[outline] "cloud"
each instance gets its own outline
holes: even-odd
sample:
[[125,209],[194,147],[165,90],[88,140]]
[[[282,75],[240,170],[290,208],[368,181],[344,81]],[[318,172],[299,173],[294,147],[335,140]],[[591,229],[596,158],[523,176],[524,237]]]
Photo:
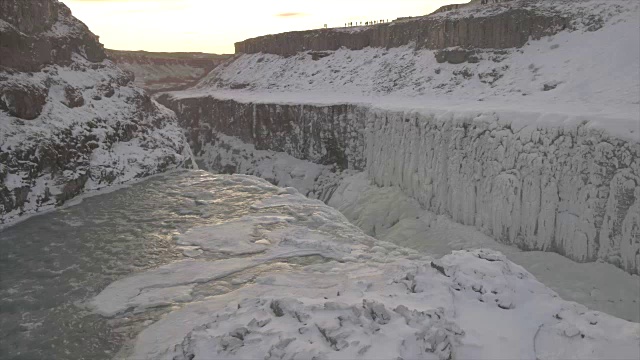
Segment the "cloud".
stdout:
[[275,15],[275,16],[280,17],[298,17],[307,16],[307,14],[306,13],[294,12],[287,12],[283,13],[280,13]]

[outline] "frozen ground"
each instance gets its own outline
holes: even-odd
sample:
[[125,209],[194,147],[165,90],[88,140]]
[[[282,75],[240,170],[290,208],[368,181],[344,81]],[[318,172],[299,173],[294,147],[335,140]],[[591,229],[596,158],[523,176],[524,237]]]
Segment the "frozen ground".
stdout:
[[387,187],[381,188],[371,184],[363,172],[343,180],[328,204],[338,209],[351,221],[363,229],[367,234],[438,257],[449,254],[452,250],[486,248],[502,252],[512,261],[522,266],[530,272],[540,281],[558,293],[562,297],[631,321],[640,322],[640,276],[629,274],[614,266],[603,262],[579,263],[552,252],[530,251],[523,251],[513,246],[502,244],[472,227],[455,223],[447,215],[439,215],[423,210],[416,201],[408,197],[398,187]]
[[[355,103],[390,109],[491,112],[495,111],[512,112],[503,118],[520,119],[524,124],[548,124],[560,126],[573,122],[589,121],[593,126],[605,129],[617,136],[638,141],[640,134],[640,87],[640,71],[637,65],[640,61],[640,4],[636,1],[580,1],[569,12],[581,13],[580,18],[603,17],[602,27],[594,32],[582,27],[530,42],[522,48],[497,51],[478,51],[475,62],[458,64],[438,63],[433,50],[416,50],[409,46],[389,49],[369,48],[355,51],[346,49],[330,52],[330,56],[315,60],[305,52],[288,58],[269,54],[245,54],[216,68],[193,89],[175,94],[176,97],[194,97],[212,95],[218,98],[232,98],[240,101],[300,104]],[[563,6],[570,6],[572,2],[564,2]],[[514,111],[522,116],[513,116]]]
[[[90,192],[191,164],[191,151],[179,127],[174,113],[151,99],[140,89],[130,86],[128,76],[110,61],[94,64],[75,54],[72,66],[49,65],[40,72],[26,73],[14,72],[0,75],[3,86],[30,87],[41,87],[46,100],[40,115],[33,120],[22,120],[0,110],[0,153],[3,157],[0,166],[0,189],[4,201],[0,206],[0,224],[9,224],[23,216],[50,209],[83,192]],[[77,104],[69,105],[68,93],[75,93]]]
[[[493,250],[456,251],[437,260],[418,252],[367,236],[336,210],[316,200],[308,199],[292,188],[279,189],[258,178],[245,176],[224,176],[221,184],[238,192],[265,192],[265,196],[249,205],[246,214],[182,230],[176,239],[187,258],[114,281],[90,302],[93,309],[105,316],[119,318],[145,312],[155,307],[173,305],[166,316],[143,330],[132,345],[123,349],[117,357],[138,359],[249,358],[410,358],[443,359],[457,358],[496,359],[530,358],[547,359],[625,358],[634,359],[640,355],[640,326],[563,300],[524,269]],[[195,201],[226,202],[225,198],[211,198],[210,193],[190,192]]]
[[257,177],[238,175],[214,175],[201,171],[184,171],[158,176],[121,190],[85,199],[82,203],[26,220],[0,233],[3,244],[0,285],[0,350],[10,358],[108,358],[163,359],[224,358],[366,358],[511,359],[515,358],[570,359],[605,358],[636,359],[639,354],[640,326],[564,300],[521,267],[492,250],[457,251],[437,259],[422,252],[368,236],[336,210],[317,200],[309,199],[292,188],[279,188]]
[[[190,141],[205,147],[204,162],[216,163],[235,158],[225,170],[256,174],[276,183],[290,182],[306,195],[326,200],[336,179],[322,171],[289,171],[299,166],[296,160],[243,159],[213,143],[232,144],[224,135],[234,135],[263,149],[286,151],[291,155],[325,164],[335,161],[341,166],[365,171],[377,185],[396,186],[433,213],[450,215],[456,222],[474,226],[501,242],[529,249],[554,251],[577,261],[606,261],[636,275],[640,270],[640,243],[637,235],[640,192],[640,137],[640,44],[640,4],[636,1],[593,1],[520,1],[516,3],[555,7],[560,13],[575,16],[576,25],[553,36],[531,41],[520,49],[478,50],[462,64],[439,63],[438,51],[417,50],[409,46],[394,48],[341,49],[320,58],[304,52],[288,57],[264,54],[242,54],[210,73],[195,88],[161,97],[191,129]],[[271,174],[269,168],[283,172],[282,177]],[[238,152],[247,153],[243,147],[232,145]]]
[[640,322],[640,277],[627,273],[611,264],[601,262],[579,263],[552,252],[526,251],[500,243],[473,227],[458,224],[445,215],[437,215],[423,209],[417,201],[409,197],[397,187],[379,187],[372,184],[366,174],[352,171],[335,172],[333,168],[294,158],[287,154],[255,149],[251,144],[245,144],[233,137],[218,135],[215,146],[209,145],[199,159],[202,168],[218,171],[232,165],[238,173],[249,174],[264,178],[279,186],[295,188],[308,197],[322,200],[340,211],[350,221],[359,227],[367,234],[383,240],[414,249],[437,258],[449,254],[452,250],[487,248],[502,252],[512,261],[524,267],[540,281],[564,298],[630,321]]
[[123,69],[133,72],[136,76],[134,83],[136,86],[154,91],[162,90],[168,88],[186,85],[202,77],[205,73],[205,69],[187,64],[174,63],[158,64],[154,63],[132,62],[128,63],[119,61],[118,66]]

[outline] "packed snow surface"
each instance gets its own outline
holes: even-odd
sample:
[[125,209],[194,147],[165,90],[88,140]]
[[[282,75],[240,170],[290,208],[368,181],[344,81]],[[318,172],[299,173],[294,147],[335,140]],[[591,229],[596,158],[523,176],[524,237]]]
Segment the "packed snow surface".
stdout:
[[[212,95],[218,98],[229,98],[249,102],[315,104],[356,103],[391,109],[400,109],[518,113],[523,124],[535,123],[561,126],[568,123],[588,122],[593,126],[605,129],[617,136],[636,141],[640,138],[640,43],[640,2],[622,1],[587,1],[559,3],[558,6],[572,8],[570,12],[582,19],[602,18],[602,27],[594,31],[579,26],[573,31],[566,31],[528,43],[520,49],[476,51],[474,61],[460,64],[437,63],[434,50],[416,50],[409,46],[388,49],[368,48],[361,50],[340,49],[314,61],[311,54],[302,52],[295,56],[285,57],[269,54],[242,54],[215,69],[191,90],[173,94],[177,97],[194,97]],[[451,16],[450,12],[435,16]]]
[[[219,176],[223,185],[238,193],[265,190],[264,196],[248,205],[248,213],[182,230],[176,240],[188,254],[185,259],[136,273],[113,282],[90,302],[92,308],[104,316],[120,318],[161,306],[174,305],[168,314],[142,331],[133,344],[119,353],[117,357],[141,359],[248,358],[417,358],[436,359],[467,358],[490,359],[535,358],[543,359],[636,358],[639,354],[640,326],[563,300],[524,269],[494,250],[455,251],[438,259],[366,235],[336,210],[316,200],[309,199],[291,188],[280,189],[254,176]],[[194,201],[226,202],[225,198],[213,198],[208,194],[191,191]]]

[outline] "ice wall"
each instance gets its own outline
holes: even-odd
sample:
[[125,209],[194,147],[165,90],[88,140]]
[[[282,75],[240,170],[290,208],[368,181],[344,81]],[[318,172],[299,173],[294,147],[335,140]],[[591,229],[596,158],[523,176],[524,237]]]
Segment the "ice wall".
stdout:
[[[387,110],[364,105],[300,105],[252,103],[208,97],[174,98],[168,95],[159,99],[178,114],[182,126],[188,129],[190,142],[197,154],[218,133],[236,137],[260,150],[283,151],[297,158],[324,164],[338,164],[340,168],[365,169],[376,184],[383,186],[397,185],[429,211],[451,216],[455,221],[476,227],[501,242],[515,245],[523,249],[553,251],[582,262],[601,260],[614,264],[631,273],[640,273],[640,162],[640,144],[636,141],[622,139],[590,125],[588,121],[575,121],[556,126],[545,125],[531,118],[531,114],[512,112],[461,112]],[[522,123],[539,124],[522,127]]]

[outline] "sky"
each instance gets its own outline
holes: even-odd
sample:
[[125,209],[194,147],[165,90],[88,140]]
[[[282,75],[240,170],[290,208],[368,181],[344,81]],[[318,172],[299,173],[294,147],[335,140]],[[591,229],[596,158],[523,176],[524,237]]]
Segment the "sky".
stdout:
[[85,23],[107,48],[122,50],[138,50],[172,52],[234,53],[234,42],[262,35],[298,30],[321,28],[326,24],[330,27],[338,27],[350,22],[385,19],[390,21],[399,17],[425,15],[445,4],[469,2],[467,0],[260,0],[60,0],[72,10],[73,15]]

